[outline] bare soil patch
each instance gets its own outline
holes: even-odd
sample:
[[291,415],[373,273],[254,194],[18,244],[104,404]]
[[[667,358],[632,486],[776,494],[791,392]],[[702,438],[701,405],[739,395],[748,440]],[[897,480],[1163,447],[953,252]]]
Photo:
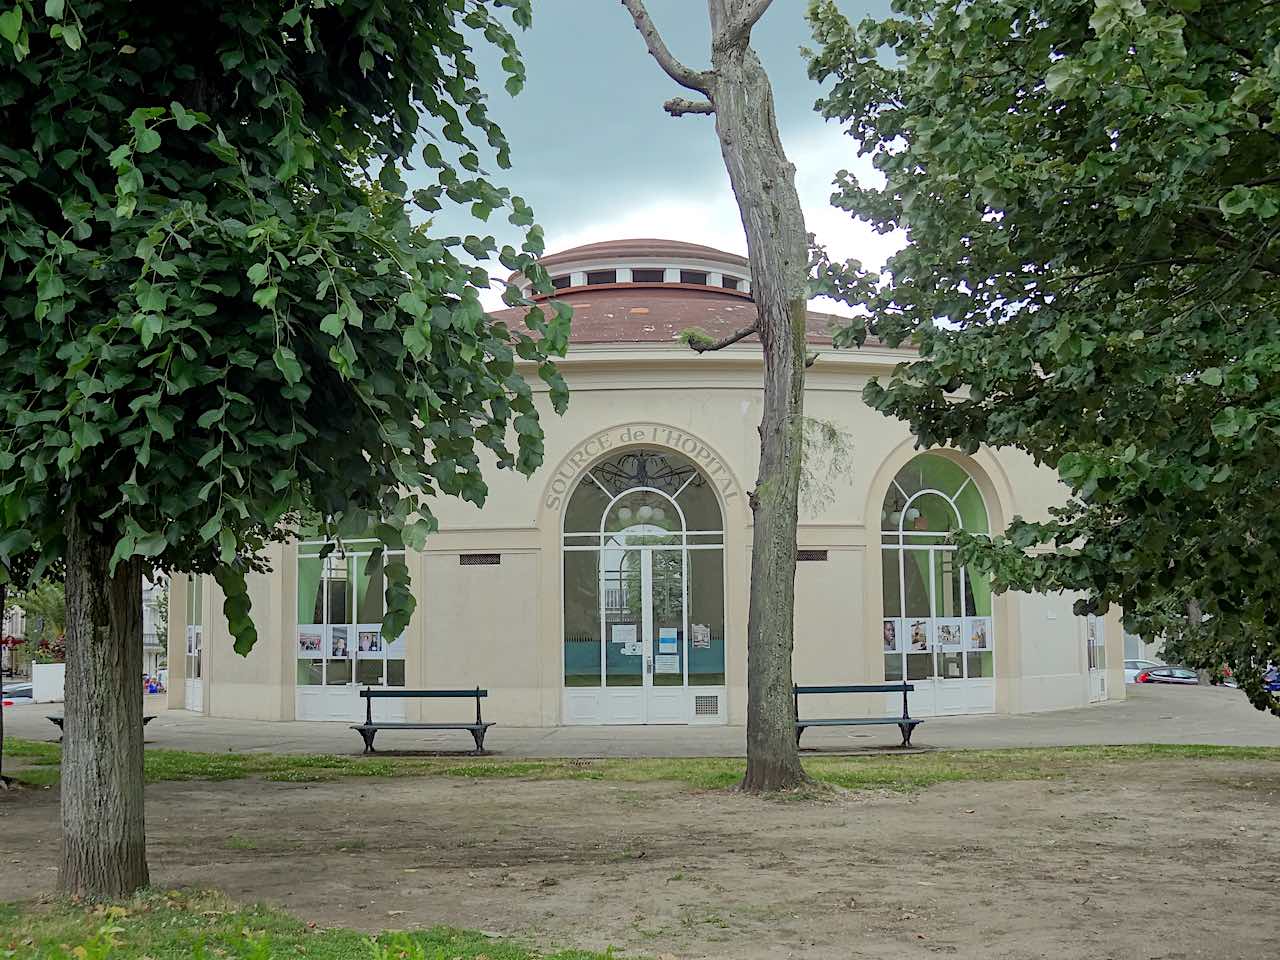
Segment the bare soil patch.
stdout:
[[[272,902],[319,924],[382,930],[442,924],[512,935],[546,945],[605,948],[682,958],[913,958],[939,955],[980,958],[1242,958],[1275,955],[1280,938],[1280,772],[1274,763],[1199,760],[1099,764],[1068,780],[944,784],[917,794],[844,794],[817,801],[769,801],[663,783],[447,779],[353,780],[305,785],[256,781],[164,783],[147,788],[150,871],[158,887],[214,886],[238,900]],[[0,900],[24,899],[53,888],[60,821],[55,790],[0,793]]]

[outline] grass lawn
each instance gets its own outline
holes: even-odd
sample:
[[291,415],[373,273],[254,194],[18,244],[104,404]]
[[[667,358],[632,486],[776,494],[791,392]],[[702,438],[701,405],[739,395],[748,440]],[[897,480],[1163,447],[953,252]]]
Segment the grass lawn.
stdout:
[[574,951],[545,955],[513,943],[473,933],[436,928],[425,932],[384,934],[375,938],[345,929],[314,929],[282,913],[262,907],[241,907],[214,893],[147,893],[120,905],[88,907],[62,902],[34,904],[0,904],[0,957],[81,960],[275,960],[302,958],[317,960],[607,960],[608,954]]
[[[603,780],[622,782],[676,781],[697,789],[726,789],[738,783],[746,766],[739,758],[565,760],[460,759],[428,757],[374,757],[329,755],[216,754],[156,749],[145,751],[146,781],[227,780],[255,777],[273,781],[312,782],[347,777],[449,776],[471,778],[505,778]],[[1280,748],[1150,744],[1144,745],[941,751],[879,756],[804,757],[804,766],[816,780],[848,789],[918,790],[942,782],[1048,779],[1066,776],[1087,766],[1110,763],[1207,758],[1280,762]],[[33,786],[57,783],[61,749],[55,743],[5,739],[6,771]]]

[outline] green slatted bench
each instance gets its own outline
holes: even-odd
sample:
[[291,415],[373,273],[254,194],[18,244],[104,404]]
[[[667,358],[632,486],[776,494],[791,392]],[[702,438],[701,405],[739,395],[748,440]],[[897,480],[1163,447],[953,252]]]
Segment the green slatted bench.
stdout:
[[[366,754],[376,752],[373,745],[376,734],[379,730],[389,729],[440,730],[467,730],[474,738],[476,755],[483,755],[485,734],[494,723],[482,721],[480,700],[488,696],[487,690],[478,687],[473,689],[451,690],[364,689],[359,691],[359,696],[366,699],[366,721],[362,724],[352,725],[351,729],[358,731],[364,740]],[[375,722],[372,717],[372,703],[374,699],[392,699],[396,698],[432,699],[437,698],[474,698],[476,703],[475,721],[437,722],[424,723],[406,722]]]
[[[914,685],[909,683],[794,686],[797,747],[804,730],[809,727],[880,725],[898,725],[903,738],[902,746],[909,747],[913,730],[924,720],[910,718],[908,710],[908,693],[914,690]],[[903,708],[901,717],[869,717],[800,719],[800,696],[810,694],[898,693],[902,692]]]

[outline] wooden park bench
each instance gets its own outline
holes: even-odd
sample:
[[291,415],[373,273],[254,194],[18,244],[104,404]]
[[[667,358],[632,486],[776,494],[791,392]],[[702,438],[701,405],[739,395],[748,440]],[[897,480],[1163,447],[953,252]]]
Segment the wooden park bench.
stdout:
[[[482,721],[480,700],[488,696],[488,691],[478,687],[473,690],[440,690],[364,689],[359,692],[359,696],[366,699],[366,721],[362,724],[352,725],[351,729],[358,731],[364,740],[366,754],[376,752],[373,745],[377,731],[384,729],[449,730],[468,730],[475,741],[475,755],[484,754],[484,740],[487,729],[495,723]],[[476,702],[475,721],[435,722],[425,723],[403,722],[375,722],[372,717],[372,701],[376,698],[415,698],[420,699],[443,698],[474,698]]]
[[[64,731],[64,716],[58,716],[48,715],[47,719],[53,723],[62,731]],[[153,719],[155,715],[143,715],[142,720],[144,728]]]
[[[841,685],[794,686],[796,717],[796,738],[798,746],[803,731],[808,727],[851,726],[892,724],[898,726],[903,738],[902,746],[909,746],[914,728],[924,720],[910,718],[908,711],[908,693],[914,690],[914,684],[900,682],[898,683]],[[902,692],[903,708],[902,717],[864,717],[800,719],[800,695],[806,694],[886,693]]]

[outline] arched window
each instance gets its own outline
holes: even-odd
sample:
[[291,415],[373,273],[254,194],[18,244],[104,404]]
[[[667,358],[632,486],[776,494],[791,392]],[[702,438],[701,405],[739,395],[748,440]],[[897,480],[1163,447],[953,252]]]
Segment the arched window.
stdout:
[[986,505],[970,474],[958,463],[945,457],[926,453],[914,458],[893,478],[881,511],[884,627],[883,642],[886,680],[961,680],[993,677],[994,644],[989,577],[960,565],[948,536],[957,529],[978,533],[989,533]]
[[564,516],[564,682],[566,687],[719,687],[724,685],[724,631],[723,522],[719,503],[711,483],[692,461],[674,451],[629,450],[598,462],[581,478],[568,501]]

